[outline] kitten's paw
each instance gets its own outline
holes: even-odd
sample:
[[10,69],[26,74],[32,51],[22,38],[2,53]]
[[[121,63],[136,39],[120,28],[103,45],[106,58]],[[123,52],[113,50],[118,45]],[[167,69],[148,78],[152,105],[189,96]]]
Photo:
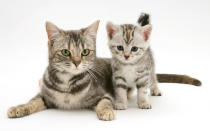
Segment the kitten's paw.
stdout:
[[100,120],[109,121],[113,120],[115,118],[115,114],[113,109],[105,109],[97,113],[97,115]]
[[15,107],[12,107],[8,110],[7,114],[9,118],[17,118],[22,117],[28,114],[29,113],[27,108],[24,108],[24,106],[19,106]]
[[151,96],[162,96],[162,94],[159,88],[153,88],[155,89],[151,89]]
[[127,109],[127,105],[122,103],[115,103],[114,108],[117,110],[123,110]]
[[140,107],[138,108],[143,109],[151,109],[152,107],[150,103],[141,103],[137,105]]

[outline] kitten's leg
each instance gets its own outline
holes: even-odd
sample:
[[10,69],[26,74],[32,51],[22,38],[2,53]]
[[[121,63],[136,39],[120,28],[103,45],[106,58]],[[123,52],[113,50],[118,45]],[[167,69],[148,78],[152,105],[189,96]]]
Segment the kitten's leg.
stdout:
[[116,93],[115,92],[116,97],[115,106],[114,104],[115,109],[119,110],[123,110],[127,109],[127,103],[128,105],[127,98],[127,89],[123,87],[118,87],[115,89]]
[[146,86],[137,86],[138,90],[137,99],[138,105],[140,109],[151,109],[152,107],[149,101],[148,91],[148,87]]
[[7,114],[9,118],[17,118],[32,114],[39,111],[46,109],[48,107],[46,107],[42,97],[39,95],[38,95],[32,99],[26,104],[20,105],[15,107],[11,107],[8,111]]
[[156,83],[155,85],[150,88],[150,94],[153,96],[161,96],[162,94],[160,90],[157,85]]
[[95,108],[95,110],[99,119],[101,120],[108,121],[113,120],[115,118],[115,114],[113,109],[113,105],[110,99],[106,98],[104,98],[100,100]]

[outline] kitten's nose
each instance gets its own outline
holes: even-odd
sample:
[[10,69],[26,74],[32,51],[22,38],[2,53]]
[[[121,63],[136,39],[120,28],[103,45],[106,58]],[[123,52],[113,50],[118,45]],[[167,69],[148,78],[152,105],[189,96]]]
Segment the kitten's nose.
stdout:
[[129,57],[129,55],[124,55],[125,59],[127,60]]

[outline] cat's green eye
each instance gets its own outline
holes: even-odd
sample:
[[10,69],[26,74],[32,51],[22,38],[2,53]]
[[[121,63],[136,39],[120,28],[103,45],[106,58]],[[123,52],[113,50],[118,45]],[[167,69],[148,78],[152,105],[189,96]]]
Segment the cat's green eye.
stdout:
[[70,56],[71,54],[69,50],[65,49],[61,50],[62,55],[66,56]]
[[89,49],[84,49],[81,54],[83,55],[81,56],[85,56],[89,55],[90,51]]

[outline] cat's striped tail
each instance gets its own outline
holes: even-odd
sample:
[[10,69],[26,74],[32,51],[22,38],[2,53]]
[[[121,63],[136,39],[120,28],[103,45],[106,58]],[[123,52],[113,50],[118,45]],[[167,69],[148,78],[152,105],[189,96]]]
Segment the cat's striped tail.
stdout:
[[201,81],[195,78],[193,78],[189,76],[185,75],[169,74],[157,74],[157,79],[159,83],[173,83],[188,84],[197,86],[201,86],[202,82],[201,84]]

